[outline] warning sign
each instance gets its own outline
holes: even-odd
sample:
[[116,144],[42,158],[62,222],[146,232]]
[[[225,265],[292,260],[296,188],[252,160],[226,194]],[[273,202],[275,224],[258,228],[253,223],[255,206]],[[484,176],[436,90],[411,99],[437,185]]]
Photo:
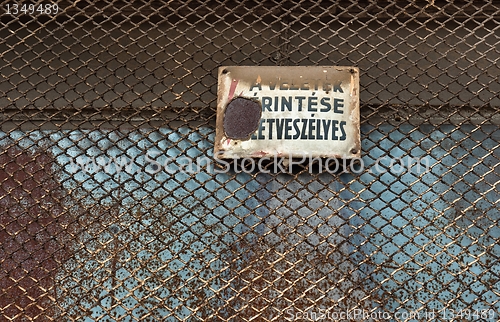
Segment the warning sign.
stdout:
[[355,67],[318,66],[310,67],[303,66],[291,67],[268,67],[232,66],[219,68],[215,156],[219,158],[267,157],[273,156],[354,158],[360,156],[359,87],[359,70]]

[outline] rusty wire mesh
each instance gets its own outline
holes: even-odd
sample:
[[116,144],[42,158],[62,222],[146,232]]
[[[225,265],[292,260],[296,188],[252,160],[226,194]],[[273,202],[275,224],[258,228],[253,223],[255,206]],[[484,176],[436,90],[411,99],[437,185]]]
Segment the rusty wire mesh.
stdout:
[[[0,321],[283,321],[300,312],[358,309],[374,312],[466,310],[495,314],[472,319],[497,320],[500,307],[499,183],[500,1],[209,1],[85,1],[58,1],[58,14],[8,14],[6,5],[17,3],[3,0],[0,30],[0,312]],[[147,166],[147,153],[171,157],[212,156],[217,86],[217,67],[224,65],[338,65],[360,67],[363,161],[370,166],[380,157],[427,157],[431,165],[428,173],[309,173],[307,166],[291,173],[234,173],[216,174],[204,168],[193,174],[136,171]],[[125,157],[133,161],[132,170],[108,172],[88,164],[85,172],[71,161]],[[450,320],[440,315],[434,320]]]

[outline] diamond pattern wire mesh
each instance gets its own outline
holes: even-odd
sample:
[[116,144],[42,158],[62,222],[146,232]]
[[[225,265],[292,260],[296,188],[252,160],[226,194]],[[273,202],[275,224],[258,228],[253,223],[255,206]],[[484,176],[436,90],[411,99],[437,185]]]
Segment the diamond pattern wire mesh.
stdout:
[[[500,309],[499,182],[500,41],[499,37],[500,1],[302,1],[277,2],[124,1],[59,1],[57,15],[7,14],[4,0],[0,20],[0,110],[0,321],[291,321],[291,314],[329,309],[339,311],[356,308],[371,311],[491,310],[496,321]],[[214,139],[217,67],[224,65],[341,65],[361,67],[362,156],[367,169],[358,174],[309,173],[307,166],[292,173],[214,173],[205,167],[192,174],[163,170],[151,175],[144,170],[153,151],[162,165],[169,157],[178,160],[168,166],[180,167],[179,157],[211,157]],[[430,163],[430,172],[401,174],[369,172],[378,157],[426,157]],[[112,158],[134,160],[125,171],[105,171],[90,163],[80,168],[73,163]]]

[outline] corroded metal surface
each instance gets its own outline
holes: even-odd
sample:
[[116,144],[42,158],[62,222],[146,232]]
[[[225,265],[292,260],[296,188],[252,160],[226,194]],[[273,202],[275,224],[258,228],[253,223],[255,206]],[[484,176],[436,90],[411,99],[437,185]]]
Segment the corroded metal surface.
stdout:
[[[59,14],[6,14],[4,0],[0,17],[0,305],[0,321],[285,321],[321,309],[337,312],[355,309],[370,313],[440,312],[433,320],[451,321],[453,312],[462,312],[461,320],[497,321],[500,308],[500,128],[500,80],[498,24],[500,9],[499,1],[263,1],[259,2],[123,1],[59,1]],[[360,73],[360,149],[365,168],[357,173],[321,172],[316,168],[298,164],[290,171],[235,171],[236,166],[217,174],[210,162],[216,141],[217,81],[220,66],[358,66]],[[391,158],[426,158],[429,171],[389,172]],[[189,172],[188,161],[198,158],[204,161]],[[395,316],[389,321],[406,321]]]

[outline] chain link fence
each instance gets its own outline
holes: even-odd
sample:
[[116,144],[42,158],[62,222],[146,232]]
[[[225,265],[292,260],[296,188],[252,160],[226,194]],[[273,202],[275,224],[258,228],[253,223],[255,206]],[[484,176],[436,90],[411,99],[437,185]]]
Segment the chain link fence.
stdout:
[[[0,36],[0,321],[255,321],[314,320],[325,314],[325,320],[349,320],[340,313],[360,313],[352,319],[371,321],[498,320],[500,305],[500,205],[500,117],[500,1],[253,1],[187,1],[112,1],[2,2]],[[289,173],[236,172],[216,173],[207,166],[190,173],[169,170],[182,167],[182,158],[213,157],[218,67],[226,65],[329,65],[360,67],[362,159],[366,169],[358,173],[310,172],[307,164]],[[428,171],[390,171],[389,158],[425,158]],[[158,167],[168,162],[173,168]]]

